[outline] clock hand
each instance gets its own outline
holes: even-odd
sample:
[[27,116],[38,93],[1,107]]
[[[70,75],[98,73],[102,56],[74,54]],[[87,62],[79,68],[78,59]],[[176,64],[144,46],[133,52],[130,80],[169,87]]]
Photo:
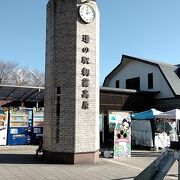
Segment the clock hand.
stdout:
[[88,12],[88,7],[86,7],[86,14],[88,14],[89,10]]
[[90,15],[94,13],[93,12],[90,12],[86,15]]
[[88,14],[92,14],[94,12],[90,11],[88,11],[86,12],[87,16]]

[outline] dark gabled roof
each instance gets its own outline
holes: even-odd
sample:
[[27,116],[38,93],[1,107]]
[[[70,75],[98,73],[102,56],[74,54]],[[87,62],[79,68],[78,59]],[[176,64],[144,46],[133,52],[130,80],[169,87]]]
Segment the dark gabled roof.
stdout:
[[104,87],[106,84],[106,82],[109,82],[112,76],[116,74],[120,69],[125,62],[127,62],[127,60],[132,60],[148,64],[158,67],[160,71],[170,88],[174,95],[180,95],[180,80],[178,76],[175,72],[178,66],[179,65],[172,65],[165,63],[157,61],[155,61],[139,58],[126,55],[122,55],[121,63],[112,70],[105,78],[103,85]]

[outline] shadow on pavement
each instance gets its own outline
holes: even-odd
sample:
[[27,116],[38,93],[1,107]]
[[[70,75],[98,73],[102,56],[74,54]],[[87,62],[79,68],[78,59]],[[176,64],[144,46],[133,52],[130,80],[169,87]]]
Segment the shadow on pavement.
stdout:
[[[1,153],[3,154],[0,154],[0,164],[53,164],[49,162],[48,162],[44,160],[43,161],[42,155],[38,155],[38,156],[36,159],[34,154],[20,154],[22,153],[15,154],[11,153],[5,154]],[[150,151],[132,151],[131,157],[157,157],[161,155],[161,153],[160,152]],[[102,158],[104,157],[99,156]]]
[[47,164],[47,162],[43,161],[42,157],[40,155],[39,157],[35,159],[33,154],[0,154],[0,164]]
[[157,157],[161,155],[161,152],[151,151],[136,151],[131,153],[131,157]]

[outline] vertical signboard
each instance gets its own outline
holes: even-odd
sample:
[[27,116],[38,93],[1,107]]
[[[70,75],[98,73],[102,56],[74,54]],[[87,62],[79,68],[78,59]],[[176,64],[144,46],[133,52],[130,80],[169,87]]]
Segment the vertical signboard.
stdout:
[[112,127],[114,127],[114,158],[127,157],[131,157],[131,125],[130,112],[125,112],[109,111],[109,125]]

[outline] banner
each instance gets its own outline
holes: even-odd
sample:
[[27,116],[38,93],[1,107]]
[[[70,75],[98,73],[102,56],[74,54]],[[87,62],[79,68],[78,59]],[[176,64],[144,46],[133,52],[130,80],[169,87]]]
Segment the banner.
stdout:
[[114,127],[114,158],[129,157],[131,157],[131,123],[130,112],[111,112],[113,111],[109,112],[109,123],[111,127]]

